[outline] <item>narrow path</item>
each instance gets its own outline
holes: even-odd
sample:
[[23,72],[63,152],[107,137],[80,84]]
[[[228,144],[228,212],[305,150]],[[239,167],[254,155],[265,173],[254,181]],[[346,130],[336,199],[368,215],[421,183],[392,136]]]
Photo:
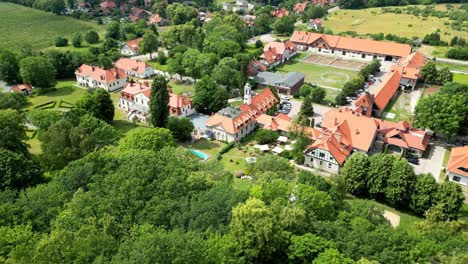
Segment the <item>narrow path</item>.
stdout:
[[441,62],[443,62],[447,63],[463,65],[468,66],[468,61],[459,60],[453,59],[443,58],[435,57],[436,61]]

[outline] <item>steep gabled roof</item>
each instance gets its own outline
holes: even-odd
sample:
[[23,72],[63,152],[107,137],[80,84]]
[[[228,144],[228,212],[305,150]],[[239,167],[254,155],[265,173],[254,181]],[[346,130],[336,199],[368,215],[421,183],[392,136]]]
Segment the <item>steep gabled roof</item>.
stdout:
[[385,120],[375,118],[375,120],[378,125],[378,132],[383,135],[384,142],[388,144],[399,146],[403,148],[410,148],[417,149],[422,151],[426,150],[427,146],[429,142],[429,135],[423,130],[412,128],[407,121],[401,121],[397,123]]
[[264,129],[275,131],[283,131],[288,132],[291,125],[291,118],[284,114],[280,114],[276,116],[271,116],[266,114],[262,114],[256,118],[257,122],[257,123],[263,126]]
[[447,170],[450,172],[460,175],[468,177],[468,145],[465,146],[452,148],[448,162],[447,166]]
[[340,166],[343,165],[346,160],[350,154],[353,148],[347,141],[346,137],[340,134],[336,130],[332,131],[331,130],[323,129],[321,133],[313,143],[307,148],[305,152],[309,152],[316,149],[320,149],[328,151],[334,158],[338,162]]
[[23,93],[21,92],[26,91],[31,92],[33,89],[31,85],[29,84],[17,84],[19,85],[12,86],[10,90],[14,92],[16,92]]
[[146,69],[150,67],[151,66],[144,62],[139,60],[135,60],[128,58],[120,58],[120,59],[116,61],[115,66],[116,67],[125,71],[133,71],[142,74],[144,73]]
[[375,105],[379,108],[379,110],[383,111],[389,102],[395,94],[399,88],[401,75],[399,71],[395,71],[385,75],[385,76],[382,81],[379,85],[374,92],[374,101]]
[[306,0],[305,2],[301,3],[296,3],[293,8],[293,11],[300,14],[300,13],[304,12],[304,11],[306,8],[308,3],[307,2]]
[[427,58],[419,52],[415,52],[410,55],[406,57],[400,59],[400,61],[396,64],[392,66],[392,71],[398,71],[401,73],[402,77],[403,78],[415,80],[419,79],[420,75],[420,71],[427,61]]
[[113,68],[106,70],[96,66],[86,65],[88,64],[82,64],[75,72],[76,75],[84,76],[88,76],[89,77],[96,81],[106,83],[111,83],[117,80],[118,79],[122,79],[127,77],[127,74],[122,70],[117,68]]
[[131,49],[136,52],[140,51],[139,50],[139,44],[142,39],[143,38],[136,38],[138,39],[131,40],[126,42],[126,45]]

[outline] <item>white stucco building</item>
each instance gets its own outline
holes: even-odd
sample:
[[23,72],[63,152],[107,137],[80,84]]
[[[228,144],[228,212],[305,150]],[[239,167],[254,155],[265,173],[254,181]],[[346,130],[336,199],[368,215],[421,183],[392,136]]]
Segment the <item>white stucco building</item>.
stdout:
[[75,72],[76,77],[77,81],[77,84],[84,87],[105,89],[110,92],[121,89],[125,86],[128,78],[125,72],[117,68],[113,68],[105,70],[99,67],[83,64]]

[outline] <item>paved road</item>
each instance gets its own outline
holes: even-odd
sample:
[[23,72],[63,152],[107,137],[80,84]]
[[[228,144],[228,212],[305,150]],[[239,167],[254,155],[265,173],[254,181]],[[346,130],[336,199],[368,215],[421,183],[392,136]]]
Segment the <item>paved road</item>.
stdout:
[[272,33],[267,33],[265,34],[259,35],[251,38],[248,40],[248,44],[253,44],[258,40],[260,39],[262,42],[266,43],[270,42],[275,41],[275,40],[272,35]]
[[442,168],[443,159],[445,152],[445,148],[441,146],[433,146],[433,147],[427,159],[419,159],[419,165],[410,164],[414,167],[416,173],[418,174],[425,173],[431,173],[434,177],[437,182],[439,181],[439,174]]

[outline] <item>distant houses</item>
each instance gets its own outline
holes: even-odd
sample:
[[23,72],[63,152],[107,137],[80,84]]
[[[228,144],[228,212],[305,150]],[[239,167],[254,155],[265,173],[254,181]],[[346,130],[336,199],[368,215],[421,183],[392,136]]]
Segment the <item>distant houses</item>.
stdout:
[[113,68],[105,70],[99,67],[83,64],[75,72],[78,85],[85,87],[92,88],[101,88],[106,90],[110,92],[121,89],[125,86],[128,78],[127,74],[122,70],[117,68]]
[[297,72],[289,72],[284,74],[273,72],[263,71],[265,72],[259,72],[253,79],[257,84],[258,88],[262,88],[271,87],[277,90],[278,94],[292,95],[296,94],[299,90],[299,89],[304,83],[304,78],[305,78],[304,74]]
[[139,55],[140,53],[140,51],[139,44],[142,39],[143,38],[139,38],[132,40],[128,41],[124,44],[120,50],[120,52],[122,55],[131,56]]
[[140,78],[147,78],[153,75],[154,75],[154,69],[148,64],[142,61],[128,58],[121,58],[115,62],[115,67],[120,69],[124,71],[128,75]]
[[318,30],[321,28],[322,24],[322,22],[320,18],[316,18],[314,19],[310,19],[308,22],[308,27],[309,29]]
[[167,20],[162,17],[158,14],[154,14],[150,16],[147,23],[149,25],[153,24],[157,26],[163,26],[167,25]]

